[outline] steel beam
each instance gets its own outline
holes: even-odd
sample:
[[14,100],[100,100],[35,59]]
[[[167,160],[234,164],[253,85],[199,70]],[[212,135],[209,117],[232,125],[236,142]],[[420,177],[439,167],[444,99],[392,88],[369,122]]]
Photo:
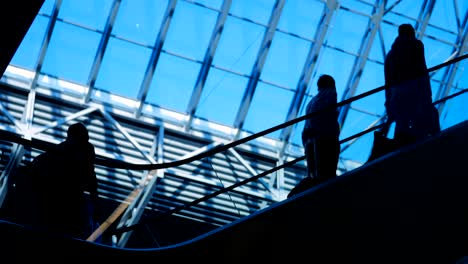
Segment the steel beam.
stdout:
[[[376,0],[371,19],[369,20],[367,28],[362,40],[359,52],[359,56],[355,59],[353,68],[349,78],[347,82],[346,88],[343,93],[341,101],[345,100],[354,96],[356,92],[363,71],[374,40],[379,27],[382,20],[385,9],[386,0]],[[339,112],[339,122],[341,127],[344,127],[344,123],[350,108],[350,104],[342,106]]]
[[135,116],[138,117],[141,115],[142,109],[145,102],[148,91],[150,86],[153,79],[154,72],[156,68],[166,37],[170,24],[172,20],[177,0],[171,0],[168,4],[165,13],[164,17],[162,21],[158,36],[157,37],[147,66],[143,80],[140,87],[139,93],[137,98],[139,102],[138,108],[135,113]]
[[[434,99],[438,100],[445,97],[449,95],[451,88],[452,90],[454,80],[456,75],[458,71],[459,63],[455,63],[448,66],[446,69],[443,77],[437,92],[436,98]],[[463,23],[463,28],[458,28],[458,35],[456,43],[457,43],[457,48],[454,49],[453,53],[457,56],[462,55],[468,51],[468,12],[465,16]],[[446,101],[445,101],[437,105],[437,107],[440,115],[441,114],[446,105]]]
[[220,37],[223,30],[226,19],[227,18],[232,1],[230,0],[225,0],[221,9],[221,11],[218,15],[216,23],[212,33],[208,48],[206,51],[200,71],[197,78],[196,83],[193,90],[187,110],[188,117],[187,121],[185,125],[185,131],[189,130],[198,105],[200,100],[201,95],[207,78]]
[[120,6],[121,0],[114,0],[111,7],[111,10],[107,18],[106,25],[105,23],[104,31],[101,37],[99,45],[97,50],[95,56],[90,73],[88,78],[87,85],[88,89],[84,99],[85,103],[89,102],[92,93],[103,58],[107,45],[109,41],[115,20]]
[[265,33],[251,74],[238,111],[236,118],[233,125],[238,131],[235,137],[236,139],[238,137],[243,127],[244,123],[246,117],[258,83],[267,55],[270,49],[272,40],[274,35],[276,31],[276,28],[280,18],[285,1],[286,0],[277,0],[274,7]]

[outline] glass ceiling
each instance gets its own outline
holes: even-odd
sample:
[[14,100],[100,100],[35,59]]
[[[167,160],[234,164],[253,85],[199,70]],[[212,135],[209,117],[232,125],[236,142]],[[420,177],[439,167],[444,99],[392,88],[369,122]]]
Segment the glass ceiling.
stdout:
[[[256,133],[303,115],[305,104],[315,95],[317,78],[322,74],[331,74],[336,80],[339,101],[384,85],[383,59],[397,34],[397,26],[406,22],[414,25],[425,46],[427,65],[432,67],[467,52],[468,12],[468,1],[462,0],[329,0],[196,0],[46,0],[5,73],[12,74],[12,67],[29,70],[85,87],[82,93],[85,102],[95,101],[104,93],[128,98],[137,116],[148,111],[148,106],[182,115],[185,119],[180,123],[190,130],[197,120],[204,120],[250,133]],[[340,117],[342,122],[341,138],[346,138],[375,124],[384,113],[384,93],[377,93],[341,109]],[[467,62],[463,61],[455,66],[441,69],[432,76],[433,100],[468,87],[468,76],[464,73]],[[466,119],[468,96],[464,95],[441,107],[441,125],[445,128]],[[368,158],[372,138],[369,134],[360,138],[342,152],[341,158],[362,163]],[[286,129],[272,133],[268,137],[300,146],[300,133],[303,121],[292,130]]]

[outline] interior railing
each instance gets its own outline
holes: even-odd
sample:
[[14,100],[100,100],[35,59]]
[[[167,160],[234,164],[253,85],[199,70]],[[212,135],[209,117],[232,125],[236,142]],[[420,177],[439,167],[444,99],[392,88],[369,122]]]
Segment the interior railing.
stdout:
[[[263,136],[278,130],[298,123],[319,114],[332,108],[338,108],[353,102],[384,90],[386,87],[384,85],[340,102],[330,108],[304,115],[297,118],[278,125],[241,139],[225,144],[220,145],[199,154],[191,156],[187,158],[165,163],[153,164],[136,164],[120,161],[106,159],[101,157],[97,157],[96,164],[113,168],[127,169],[132,170],[149,170],[154,173],[156,170],[180,166],[195,161],[203,159]],[[249,178],[243,180],[185,204],[179,206],[167,211],[159,212],[153,216],[141,220],[135,224],[121,227],[113,230],[113,234],[117,235],[134,230],[148,223],[156,221],[164,216],[168,216],[210,199],[221,194],[228,192],[238,187],[257,180],[281,169],[291,166],[300,161],[304,160],[306,156],[301,156]],[[0,139],[44,150],[50,149],[55,144],[36,139],[26,139],[12,133],[4,131],[0,131]],[[339,140],[341,144],[354,140],[383,126],[381,123],[349,137]],[[428,72],[433,72],[447,66],[458,62],[468,58],[468,54],[463,55],[428,69]],[[110,221],[100,227],[88,240],[93,241],[103,233],[118,216],[118,213],[110,216]],[[461,90],[446,97],[433,102],[433,104],[438,104],[447,101],[464,93],[468,92],[468,89],[461,89]],[[130,200],[135,191],[128,196]]]
[[[166,163],[158,164],[132,164],[124,163],[130,165],[123,168],[142,169],[150,169],[154,170],[178,166],[208,157],[244,143],[286,127],[293,125],[330,109],[337,108],[348,104],[376,93],[384,90],[387,87],[384,85],[348,99],[344,100],[329,108],[307,114],[297,118],[262,131],[252,135],[224,145],[220,145],[207,151],[188,158]],[[135,224],[118,228],[113,231],[114,235],[119,235],[123,233],[131,231],[137,228],[161,219],[166,216],[169,216],[224,193],[231,191],[238,187],[257,180],[273,173],[279,170],[293,165],[305,159],[305,156],[301,156],[265,171],[259,174],[241,181],[197,199],[164,212],[159,212],[151,217],[141,220]],[[341,144],[354,140],[368,133],[381,128],[386,124],[382,123],[340,140]],[[466,54],[428,69],[428,72],[434,72],[442,68],[468,58],[468,54]],[[466,93],[468,89],[463,89],[457,92],[433,102],[436,105]]]

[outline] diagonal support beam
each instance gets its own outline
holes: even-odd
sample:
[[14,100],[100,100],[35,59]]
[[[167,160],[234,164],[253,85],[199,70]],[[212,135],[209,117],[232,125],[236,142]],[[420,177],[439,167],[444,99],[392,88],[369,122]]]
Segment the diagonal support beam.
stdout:
[[212,33],[208,48],[205,54],[203,62],[193,90],[187,110],[188,115],[188,119],[185,125],[185,130],[187,131],[190,129],[193,118],[200,100],[201,95],[210,69],[217,46],[227,18],[232,1],[230,0],[225,0],[221,9],[221,11],[218,15],[216,23]]
[[276,31],[277,25],[279,21],[285,1],[286,0],[277,0],[274,7],[265,33],[251,74],[245,91],[233,126],[238,130],[237,134],[235,137],[236,139],[239,135],[240,131],[243,127],[244,123],[246,117],[258,83],[266,58],[270,48],[273,37]]
[[98,110],[98,108],[96,107],[90,107],[85,109],[66,117],[50,123],[50,124],[44,126],[36,129],[31,133],[33,135],[41,133],[51,128],[53,128],[66,123],[79,117],[84,116]]
[[[376,0],[376,2],[371,19],[369,20],[367,28],[362,40],[359,52],[359,56],[355,59],[353,68],[342,97],[341,101],[343,101],[354,96],[356,92],[363,71],[374,40],[379,27],[382,20],[385,9],[386,0]],[[350,108],[350,104],[341,107],[339,115],[339,122],[342,128],[343,126]]]
[[151,163],[155,164],[157,162],[153,159],[154,158],[147,153],[143,150],[143,149],[138,143],[121,125],[106,111],[101,108],[100,107],[99,111],[103,114],[104,118],[114,125],[135,148]]
[[[130,204],[127,208],[125,212],[122,216],[120,221],[118,224],[118,228],[125,226],[133,225],[138,223],[145,210],[146,207],[150,200],[160,178],[164,177],[164,169],[156,170],[156,177],[153,172],[147,174],[146,179],[141,185],[142,190]],[[160,125],[158,135],[155,139],[152,150],[150,154],[152,156],[154,156],[157,149],[157,158],[159,163],[163,163],[163,149],[164,131],[164,127]],[[117,246],[123,248],[128,241],[132,233],[132,231],[121,234],[123,235],[118,239]]]
[[174,12],[177,0],[172,0],[168,3],[162,23],[151,54],[145,73],[138,95],[139,105],[134,116],[138,117],[141,115],[142,109],[150,86],[152,81],[153,77],[166,37]]

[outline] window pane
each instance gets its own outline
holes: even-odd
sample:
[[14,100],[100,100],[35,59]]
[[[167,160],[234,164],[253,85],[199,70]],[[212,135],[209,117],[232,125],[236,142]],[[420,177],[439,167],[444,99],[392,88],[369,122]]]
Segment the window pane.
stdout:
[[147,101],[154,104],[183,113],[186,111],[189,99],[195,83],[200,68],[200,64],[184,59],[163,53],[160,57],[153,79],[150,90],[147,97]]
[[[284,122],[294,93],[290,91],[274,87],[264,83],[258,83],[249,111],[247,115],[244,127],[247,130],[256,133],[280,124]],[[269,137],[279,137],[281,130],[279,130],[267,135]]]
[[97,33],[64,23],[57,21],[46,54],[42,69],[43,72],[68,80],[84,84],[86,84],[100,39],[101,35]]
[[217,17],[218,13],[209,9],[185,2],[181,1],[176,6],[173,20],[170,26],[166,41],[164,45],[164,49],[173,52],[192,58],[199,60],[203,60],[206,50],[208,46]]
[[149,48],[142,47],[128,42],[113,38],[111,38],[105,52],[103,60],[96,82],[96,86],[117,94],[132,98],[136,98],[138,94],[149,59],[151,52]]
[[273,40],[261,77],[262,80],[266,80],[277,84],[295,89],[302,71],[311,43],[277,31]]
[[67,21],[70,21],[100,30],[104,28],[105,23],[109,13],[112,2],[111,0],[82,0],[78,1],[70,0],[64,0],[61,5],[58,17]]
[[290,33],[294,34],[311,39],[313,39],[324,7],[324,4],[318,1],[306,0],[295,0],[293,1],[286,1],[281,16],[278,26],[278,28]]
[[113,30],[113,34],[126,38],[127,38],[146,45],[153,46],[155,43],[167,5],[167,0],[132,0],[130,1],[123,1],[120,6],[118,12]]
[[[201,96],[196,115],[200,117],[226,125],[232,126],[238,110],[248,79],[244,77],[212,68],[210,71]],[[218,110],[222,108],[222,112]]]
[[222,34],[220,39],[219,46],[215,55],[213,63],[215,65],[235,71],[250,75],[264,34],[265,28],[246,21],[228,17]]
[[18,66],[23,67],[30,69],[34,69],[36,65],[41,46],[44,38],[45,32],[49,19],[42,16],[37,16],[23,39],[20,45],[12,59],[11,64]]
[[[340,10],[335,16],[332,29],[328,32],[328,44],[333,47],[338,48],[358,55],[362,39],[367,28],[369,18],[344,10]],[[350,21],[354,21],[353,22],[352,26],[349,25]],[[354,41],[348,41],[352,39]]]
[[267,24],[269,20],[275,1],[267,0],[251,0],[247,1],[243,0],[233,0],[232,3],[230,12],[240,17],[249,19],[256,22],[263,24]]

